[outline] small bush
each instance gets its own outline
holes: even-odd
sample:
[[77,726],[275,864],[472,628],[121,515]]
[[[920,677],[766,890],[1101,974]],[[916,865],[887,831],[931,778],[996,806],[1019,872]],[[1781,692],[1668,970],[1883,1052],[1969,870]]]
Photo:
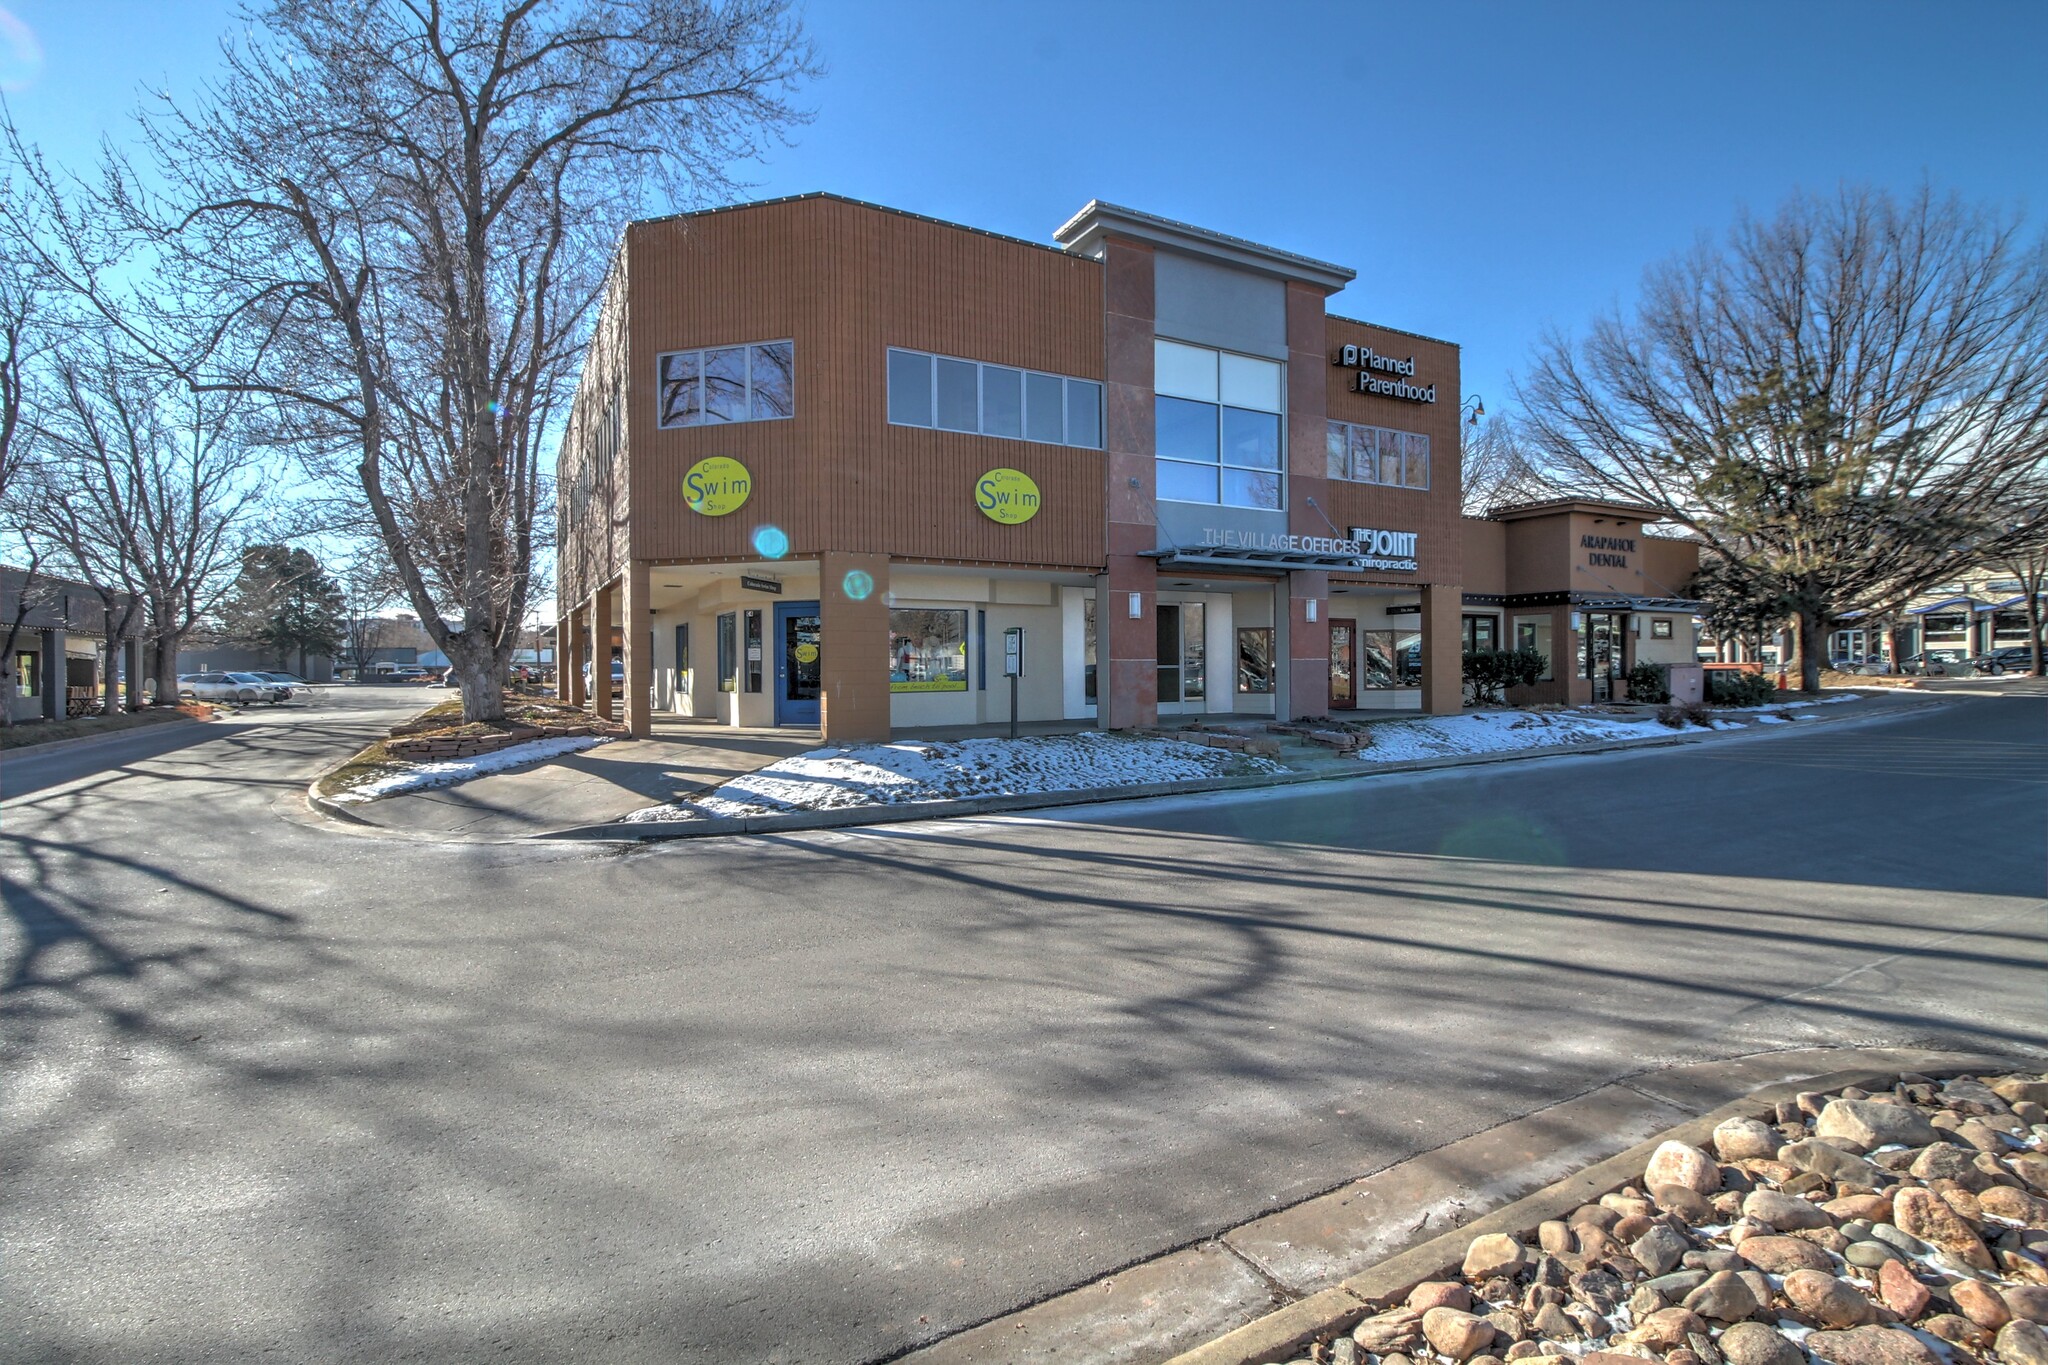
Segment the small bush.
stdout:
[[1671,698],[1668,682],[1669,674],[1666,665],[1644,661],[1636,664],[1628,672],[1626,681],[1630,700],[1641,703],[1668,703]]
[[1531,685],[1541,678],[1548,666],[1546,657],[1538,651],[1527,648],[1515,650],[1479,650],[1463,654],[1463,677],[1475,703],[1501,703],[1509,687]]
[[1717,705],[1736,707],[1755,707],[1769,704],[1775,700],[1776,690],[1774,683],[1762,674],[1731,670],[1713,670],[1708,673],[1707,700]]
[[1702,702],[1667,703],[1659,707],[1655,717],[1660,723],[1674,729],[1682,729],[1688,724],[1706,726],[1712,721],[1712,709]]

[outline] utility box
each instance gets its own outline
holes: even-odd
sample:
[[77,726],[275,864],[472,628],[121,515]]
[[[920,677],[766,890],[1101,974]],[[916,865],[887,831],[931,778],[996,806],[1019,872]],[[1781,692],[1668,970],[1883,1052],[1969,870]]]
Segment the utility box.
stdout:
[[1668,685],[1672,699],[1675,703],[1700,702],[1704,697],[1704,668],[1698,664],[1673,664],[1668,668]]

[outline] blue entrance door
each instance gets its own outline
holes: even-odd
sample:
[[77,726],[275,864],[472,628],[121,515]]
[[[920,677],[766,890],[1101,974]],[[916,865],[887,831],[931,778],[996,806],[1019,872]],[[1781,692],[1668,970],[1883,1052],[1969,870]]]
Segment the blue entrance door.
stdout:
[[774,610],[775,650],[775,721],[777,725],[812,726],[820,725],[821,665],[821,619],[817,601],[777,603]]

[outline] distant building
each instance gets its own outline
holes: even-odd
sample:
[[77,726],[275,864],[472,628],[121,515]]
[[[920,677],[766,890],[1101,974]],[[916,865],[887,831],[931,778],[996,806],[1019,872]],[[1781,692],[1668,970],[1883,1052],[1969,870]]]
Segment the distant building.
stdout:
[[[0,631],[21,623],[10,655],[0,662],[0,676],[13,685],[7,702],[13,720],[56,719],[99,711],[108,669],[124,685],[124,705],[137,710],[145,703],[142,652],[144,612],[135,610],[124,634],[110,643],[104,601],[92,584],[11,567],[0,567]],[[124,609],[130,599],[121,595],[116,609]]]

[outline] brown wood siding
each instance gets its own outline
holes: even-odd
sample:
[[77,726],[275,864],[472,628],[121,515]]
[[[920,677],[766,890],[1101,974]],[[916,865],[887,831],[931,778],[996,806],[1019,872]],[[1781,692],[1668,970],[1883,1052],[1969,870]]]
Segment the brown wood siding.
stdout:
[[[792,558],[841,551],[1001,565],[1096,568],[1104,559],[1104,452],[887,424],[886,349],[891,345],[1101,381],[1103,340],[1101,267],[1090,260],[837,199],[810,198],[631,226],[626,243],[634,287],[629,322],[633,556],[654,560],[752,559],[755,529],[770,523],[788,534]],[[792,420],[658,430],[656,357],[664,351],[782,339],[795,341],[795,415]],[[755,480],[747,505],[720,519],[690,512],[681,492],[682,475],[699,459],[721,455],[741,460]],[[1021,527],[990,522],[973,504],[973,485],[982,472],[1005,465],[1028,473],[1041,489],[1041,511]]]
[[[1461,399],[1459,353],[1457,346],[1332,316],[1326,319],[1326,350],[1321,362],[1326,378],[1328,420],[1427,434],[1431,442],[1431,488],[1419,490],[1332,480],[1327,485],[1332,518],[1344,531],[1355,526],[1418,532],[1417,574],[1365,574],[1368,581],[1464,584],[1459,413]],[[1354,392],[1350,386],[1357,372],[1332,363],[1343,345],[1366,344],[1382,355],[1416,359],[1415,385],[1436,384],[1437,401],[1432,405]]]

